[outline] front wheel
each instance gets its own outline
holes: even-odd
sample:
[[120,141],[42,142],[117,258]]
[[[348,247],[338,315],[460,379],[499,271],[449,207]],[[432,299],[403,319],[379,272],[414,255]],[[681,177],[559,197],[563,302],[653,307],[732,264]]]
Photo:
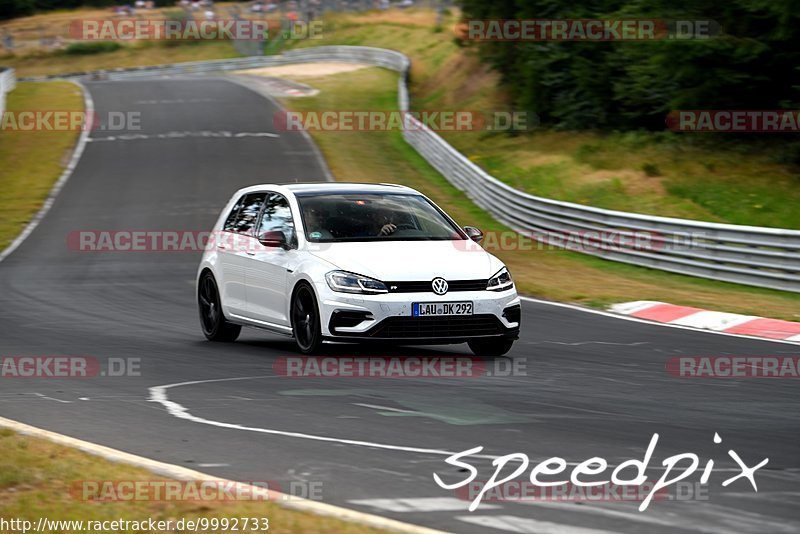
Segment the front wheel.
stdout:
[[209,341],[232,342],[238,338],[242,326],[229,323],[223,315],[217,284],[211,272],[207,271],[201,277],[198,287],[198,304],[202,329],[205,336]]
[[514,340],[509,338],[479,338],[470,340],[468,342],[469,347],[476,356],[493,357],[498,357],[504,355],[509,352],[513,345]]
[[320,315],[313,289],[303,282],[296,290],[292,299],[291,318],[293,333],[296,343],[301,352],[305,354],[311,354],[317,351],[322,343],[322,338],[320,324]]

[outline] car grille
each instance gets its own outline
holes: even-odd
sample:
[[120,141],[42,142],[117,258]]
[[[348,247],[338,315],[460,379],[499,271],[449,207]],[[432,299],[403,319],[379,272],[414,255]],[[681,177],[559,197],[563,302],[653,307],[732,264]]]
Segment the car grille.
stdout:
[[508,331],[496,316],[488,314],[482,315],[422,317],[399,316],[387,318],[367,332],[370,337],[377,338],[421,338],[466,337],[496,335],[504,334]]
[[[390,293],[432,292],[432,281],[400,281],[398,282],[384,282],[388,286]],[[488,279],[477,279],[475,280],[448,280],[448,292],[459,291],[482,291],[487,289]]]

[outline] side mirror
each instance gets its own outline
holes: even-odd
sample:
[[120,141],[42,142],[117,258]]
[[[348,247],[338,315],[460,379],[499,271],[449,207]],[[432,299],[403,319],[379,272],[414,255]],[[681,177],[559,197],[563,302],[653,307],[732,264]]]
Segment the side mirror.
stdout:
[[481,242],[484,236],[483,232],[479,229],[475,227],[469,226],[465,226],[463,229],[469,238],[477,243]]
[[263,245],[267,247],[279,247],[285,249],[287,248],[287,242],[285,234],[281,231],[267,231],[260,234],[257,239]]

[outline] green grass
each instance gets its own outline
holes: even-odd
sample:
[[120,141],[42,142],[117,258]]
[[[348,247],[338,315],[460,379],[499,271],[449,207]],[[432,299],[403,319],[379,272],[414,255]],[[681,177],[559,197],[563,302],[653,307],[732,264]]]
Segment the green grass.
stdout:
[[[658,300],[719,310],[796,320],[800,320],[800,295],[748,287],[671,274],[612,262],[581,254],[558,250],[511,250],[493,252],[509,265],[521,292],[547,299],[574,302],[596,307],[604,307],[612,303],[636,300]],[[447,181],[404,141],[399,131],[328,131],[311,133],[326,158],[334,175],[341,181],[401,183],[417,189],[429,196],[463,225],[472,224],[490,232],[507,231],[505,227],[494,220]],[[314,98],[284,99],[284,105],[296,111],[369,109],[373,110],[396,110],[396,73],[381,69],[370,68],[329,77],[303,78],[305,82],[321,91]]]
[[97,42],[79,42],[68,44],[62,52],[67,55],[89,55],[115,52],[123,47],[120,43],[113,41],[101,41]]
[[[7,31],[13,35],[17,46],[12,54],[0,49],[0,64],[17,69],[19,76],[55,75],[73,72],[202,60],[219,59],[239,56],[232,43],[227,41],[199,41],[185,40],[124,42],[104,41],[76,41],[70,31],[71,23],[77,20],[111,20],[117,18],[106,8],[85,8],[50,11],[0,22],[0,35]],[[154,19],[168,19],[183,16],[183,12],[173,5],[147,12],[147,17]],[[45,50],[38,43],[42,37],[61,38],[66,46],[60,50]],[[217,6],[225,14],[230,6],[218,1]],[[194,19],[199,20],[203,15],[197,12]]]
[[[132,521],[193,519],[204,518],[269,518],[269,532],[286,533],[331,532],[350,534],[362,534],[381,531],[335,519],[288,510],[272,502],[260,501],[219,501],[135,500],[96,502],[81,499],[80,481],[163,481],[164,477],[154,475],[144,470],[104,460],[73,449],[42,440],[21,436],[5,429],[0,429],[0,501],[1,516],[6,519],[19,518],[35,523],[42,517],[53,520],[110,521],[120,519]],[[207,533],[219,531],[200,529],[196,532]],[[140,533],[157,532],[146,529],[134,531]],[[245,529],[237,532],[265,532]],[[63,531],[44,530],[44,534]]]
[[[797,168],[779,163],[786,159],[784,145],[763,135],[733,142],[729,138],[664,132],[569,132],[541,129],[520,135],[480,132],[442,134],[452,145],[496,177],[520,189],[541,196],[610,209],[717,222],[800,229],[800,173]],[[412,107],[419,110],[473,110],[487,112],[510,110],[508,98],[499,88],[499,77],[478,60],[475,47],[458,47],[453,40],[458,13],[445,17],[444,31],[436,32],[435,15],[431,10],[415,9],[398,12],[333,15],[327,18],[322,41],[290,43],[299,47],[336,44],[364,45],[398,49],[412,59],[411,83]]]
[[[67,162],[79,135],[78,131],[0,131],[0,250],[4,249],[19,233],[42,205]],[[80,89],[76,85],[66,82],[48,82],[40,83],[24,82],[18,84],[16,89],[7,95],[7,113],[36,110],[83,110],[83,100]]]
[[[146,42],[133,45],[125,45],[113,46],[119,43],[111,42],[71,45],[62,51],[28,53],[24,55],[0,55],[0,64],[16,69],[18,77],[51,75],[128,67],[206,60],[231,58],[240,56],[231,43],[226,41],[189,41],[183,42],[166,41],[162,42]],[[69,53],[70,48],[76,46],[83,53]]]

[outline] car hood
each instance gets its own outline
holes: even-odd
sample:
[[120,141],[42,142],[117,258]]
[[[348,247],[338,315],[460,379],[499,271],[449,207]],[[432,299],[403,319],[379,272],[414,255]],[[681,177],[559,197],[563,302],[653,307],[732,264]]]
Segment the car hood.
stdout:
[[328,243],[309,243],[309,251],[315,256],[328,262],[342,270],[352,272],[385,281],[413,281],[430,280],[436,277],[442,277],[447,280],[488,279],[503,267],[502,263],[471,240],[455,241],[404,241]]

